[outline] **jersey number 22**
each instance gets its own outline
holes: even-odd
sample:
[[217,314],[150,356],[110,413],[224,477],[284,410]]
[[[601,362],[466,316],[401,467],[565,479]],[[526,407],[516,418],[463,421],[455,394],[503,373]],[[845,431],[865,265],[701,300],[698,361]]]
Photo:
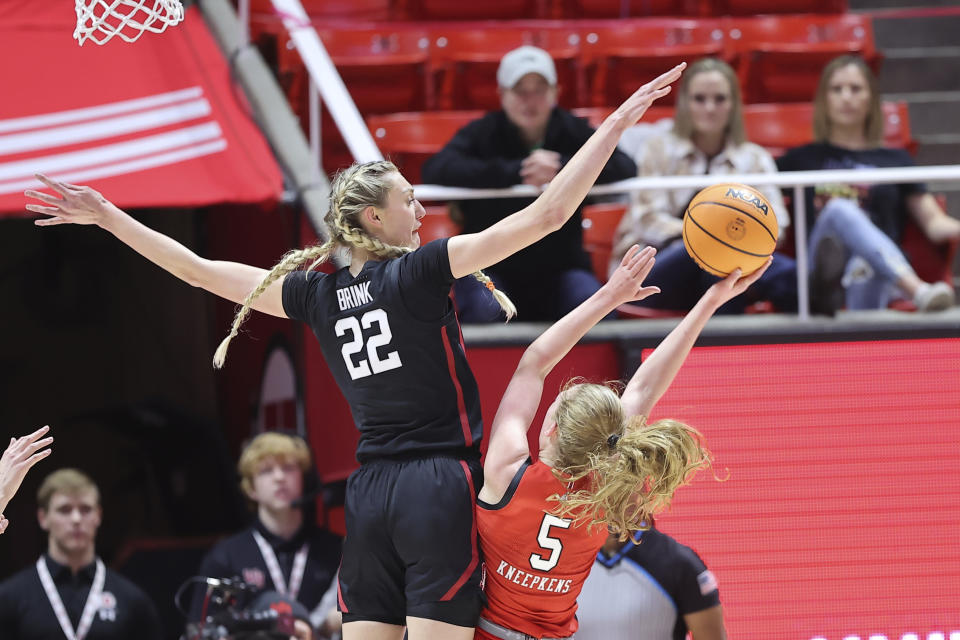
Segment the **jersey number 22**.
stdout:
[[[352,380],[354,380],[398,368],[402,366],[398,351],[391,351],[382,357],[378,349],[389,345],[392,335],[386,312],[382,309],[375,309],[366,312],[359,319],[354,316],[347,316],[337,321],[334,328],[338,338],[350,332],[352,338],[341,347],[342,356]],[[363,350],[365,345],[367,358],[361,358],[354,363],[352,356]],[[364,341],[363,329],[371,329],[375,323],[377,330]]]

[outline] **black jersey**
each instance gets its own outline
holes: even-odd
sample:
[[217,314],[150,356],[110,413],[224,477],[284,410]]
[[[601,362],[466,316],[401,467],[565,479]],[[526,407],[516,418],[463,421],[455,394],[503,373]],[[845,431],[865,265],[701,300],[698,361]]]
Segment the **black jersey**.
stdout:
[[356,458],[361,462],[379,457],[439,452],[478,451],[482,433],[481,412],[477,384],[467,362],[457,317],[449,294],[452,282],[446,239],[434,241],[400,258],[367,262],[355,278],[346,267],[332,274],[313,272],[295,272],[286,276],[283,287],[283,306],[288,317],[307,322],[315,334],[334,377],[347,400],[360,435]]

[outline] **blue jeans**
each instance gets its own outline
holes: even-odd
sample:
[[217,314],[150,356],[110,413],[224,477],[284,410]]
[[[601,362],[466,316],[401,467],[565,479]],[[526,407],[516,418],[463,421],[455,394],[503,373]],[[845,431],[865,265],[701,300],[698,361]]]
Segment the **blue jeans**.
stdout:
[[817,254],[821,240],[826,236],[832,236],[842,244],[850,256],[846,264],[843,281],[845,289],[846,307],[851,310],[877,309],[886,308],[892,298],[897,292],[896,281],[912,272],[912,268],[902,252],[892,239],[874,225],[867,214],[854,201],[835,197],[828,202],[819,213],[809,237],[809,271],[816,264]]
[[[548,277],[518,277],[512,274],[504,275],[488,269],[484,272],[491,278],[496,286],[510,297],[518,311],[516,319],[520,321],[556,321],[577,307],[600,288],[600,283],[591,272],[579,268],[550,273]],[[505,320],[504,313],[490,292],[471,275],[457,280],[454,289],[459,318],[462,323],[487,323]]]
[[[660,287],[662,292],[634,304],[650,308],[684,311],[690,310],[707,290],[720,279],[701,269],[687,252],[681,239],[677,239],[657,252],[655,265],[643,284]],[[788,256],[775,253],[773,262],[767,272],[743,294],[729,301],[717,311],[722,314],[743,313],[747,306],[761,300],[769,300],[779,312],[795,312],[797,308],[796,262]]]

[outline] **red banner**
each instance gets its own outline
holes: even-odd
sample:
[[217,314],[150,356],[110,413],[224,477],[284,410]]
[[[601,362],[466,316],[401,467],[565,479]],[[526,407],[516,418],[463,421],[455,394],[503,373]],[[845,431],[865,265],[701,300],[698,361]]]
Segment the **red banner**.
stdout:
[[960,635],[960,477],[956,466],[960,447],[960,339],[696,348],[652,417],[677,417],[702,430],[716,459],[717,482],[708,472],[678,492],[672,509],[659,519],[660,527],[696,549],[717,577],[730,637],[751,640],[957,640]]
[[6,62],[0,66],[0,83],[7,97],[0,101],[0,214],[24,212],[23,189],[39,187],[33,176],[38,171],[72,183],[90,184],[121,207],[189,207],[228,202],[266,202],[279,200],[283,178],[243,99],[242,89],[233,82],[226,62],[197,9],[188,9],[184,22],[160,34],[148,33],[132,44],[115,38],[101,47],[89,42],[81,48],[72,38],[75,14],[67,3],[31,2],[0,10],[0,52]]

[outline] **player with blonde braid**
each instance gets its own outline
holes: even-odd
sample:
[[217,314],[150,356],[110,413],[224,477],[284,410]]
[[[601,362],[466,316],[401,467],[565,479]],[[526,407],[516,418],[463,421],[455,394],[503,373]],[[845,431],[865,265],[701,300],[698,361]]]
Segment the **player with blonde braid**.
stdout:
[[532,463],[528,434],[540,404],[545,377],[594,324],[619,305],[659,293],[659,288],[642,284],[654,265],[655,248],[632,246],[601,290],[543,333],[526,350],[506,390],[491,429],[491,440],[484,464],[484,485],[478,496],[478,527],[486,570],[487,605],[481,613],[475,638],[482,640],[510,638],[568,638],[577,631],[576,600],[598,552],[608,538],[608,529],[624,540],[635,530],[645,529],[649,517],[667,507],[675,491],[712,460],[699,433],[687,425],[667,418],[647,425],[646,416],[671,383],[706,322],[720,306],[747,289],[771,264],[741,279],[739,269],[707,291],[691,311],[642,364],[619,396],[613,385],[570,381],[549,407],[540,430],[538,460]]
[[[326,222],[330,239],[320,246],[290,253],[270,271],[243,264],[203,259],[171,239],[140,224],[93,190],[39,177],[56,195],[30,190],[25,194],[42,202],[26,208],[50,217],[35,221],[40,227],[68,223],[99,225],[144,256],[186,282],[243,305],[216,356],[218,364],[250,309],[307,322],[317,338],[329,369],[348,402],[360,435],[356,456],[361,466],[349,478],[346,491],[346,536],[339,578],[339,607],[344,616],[344,639],[400,640],[408,628],[410,639],[471,639],[482,603],[474,505],[481,482],[480,447],[483,432],[478,388],[467,361],[450,292],[456,279],[471,275],[483,279],[481,271],[559,229],[573,215],[627,128],[635,124],[653,101],[667,94],[686,65],[679,65],[637,91],[612,113],[532,204],[478,233],[438,240],[421,247],[418,231],[425,212],[410,186],[392,163],[382,161],[353,165],[334,178]],[[321,263],[340,247],[348,251],[350,264],[332,273],[296,269],[302,264]]]

